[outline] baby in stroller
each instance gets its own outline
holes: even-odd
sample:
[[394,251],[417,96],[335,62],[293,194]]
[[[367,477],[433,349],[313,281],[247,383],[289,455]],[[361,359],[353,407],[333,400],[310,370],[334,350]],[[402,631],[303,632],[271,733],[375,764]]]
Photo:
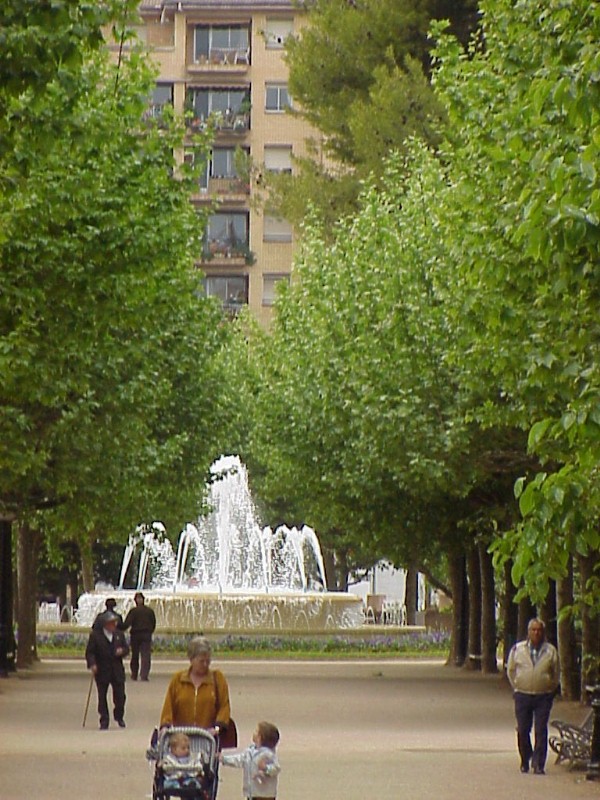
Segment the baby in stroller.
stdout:
[[149,752],[149,757],[156,761],[153,789],[153,800],[166,800],[171,797],[191,798],[189,800],[212,800],[216,797],[218,764],[216,741],[206,729],[187,727],[162,729],[155,748]]
[[186,787],[202,788],[202,779],[204,775],[204,766],[200,754],[191,755],[190,737],[182,732],[177,732],[171,735],[169,743],[169,751],[162,760],[162,767],[165,773],[164,784],[164,789],[175,789]]

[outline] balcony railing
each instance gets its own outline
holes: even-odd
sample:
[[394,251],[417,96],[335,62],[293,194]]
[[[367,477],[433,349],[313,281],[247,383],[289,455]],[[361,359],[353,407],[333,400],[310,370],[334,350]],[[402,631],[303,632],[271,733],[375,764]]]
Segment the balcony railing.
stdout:
[[193,117],[188,125],[192,131],[199,131],[204,130],[209,127],[209,120],[212,121],[215,130],[221,132],[237,134],[244,134],[250,129],[250,116],[248,113],[222,112],[218,111],[211,114],[209,118],[201,117]]
[[209,261],[224,262],[233,266],[238,265],[252,265],[255,261],[255,256],[247,244],[238,242],[234,243],[218,240],[210,240],[204,245],[202,256],[202,261]]
[[250,63],[250,47],[214,47],[209,50],[208,54],[199,54],[193,65],[194,68],[200,67],[227,66],[248,66]]
[[143,114],[144,121],[155,120],[160,127],[166,124],[164,118],[164,112],[167,107],[172,107],[170,103],[162,103],[160,104],[152,104],[147,107]]
[[250,191],[249,183],[238,177],[232,176],[226,177],[209,177],[208,189],[209,193],[220,195],[248,195]]

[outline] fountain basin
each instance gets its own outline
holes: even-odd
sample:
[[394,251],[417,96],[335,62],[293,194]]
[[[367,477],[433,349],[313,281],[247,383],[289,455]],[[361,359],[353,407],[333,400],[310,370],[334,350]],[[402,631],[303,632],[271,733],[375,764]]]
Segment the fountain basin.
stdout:
[[[144,590],[147,605],[154,609],[157,619],[157,628],[194,632],[253,632],[274,633],[286,630],[304,631],[333,630],[356,628],[364,623],[363,604],[361,598],[349,594],[332,592],[269,593],[185,591],[171,592]],[[106,597],[115,597],[118,611],[124,616],[134,604],[132,590],[112,590],[103,592],[97,591],[80,596],[75,623],[83,627],[91,626],[97,614],[104,610]]]

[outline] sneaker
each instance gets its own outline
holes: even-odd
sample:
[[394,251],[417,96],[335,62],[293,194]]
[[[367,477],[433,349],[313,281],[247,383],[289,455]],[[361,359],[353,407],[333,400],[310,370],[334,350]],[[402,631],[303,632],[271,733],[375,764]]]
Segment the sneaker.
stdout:
[[521,764],[520,769],[521,773],[528,773],[529,771],[529,765],[525,764]]
[[535,767],[534,770],[534,774],[537,775],[545,775],[545,771],[543,768],[539,767]]
[[116,721],[119,727],[124,728],[126,727],[126,724],[124,720],[122,719]]
[[99,727],[100,730],[108,730],[109,726],[108,724],[101,723]]

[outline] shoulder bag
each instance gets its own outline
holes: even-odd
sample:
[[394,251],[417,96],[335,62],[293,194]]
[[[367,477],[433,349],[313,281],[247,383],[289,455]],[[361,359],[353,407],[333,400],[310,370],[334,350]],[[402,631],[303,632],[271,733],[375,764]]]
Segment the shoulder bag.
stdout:
[[[219,750],[233,748],[237,748],[238,740],[237,728],[234,720],[231,716],[226,729],[219,733],[218,742]],[[217,711],[220,707],[218,686],[215,673],[213,670],[213,679],[215,692]]]

